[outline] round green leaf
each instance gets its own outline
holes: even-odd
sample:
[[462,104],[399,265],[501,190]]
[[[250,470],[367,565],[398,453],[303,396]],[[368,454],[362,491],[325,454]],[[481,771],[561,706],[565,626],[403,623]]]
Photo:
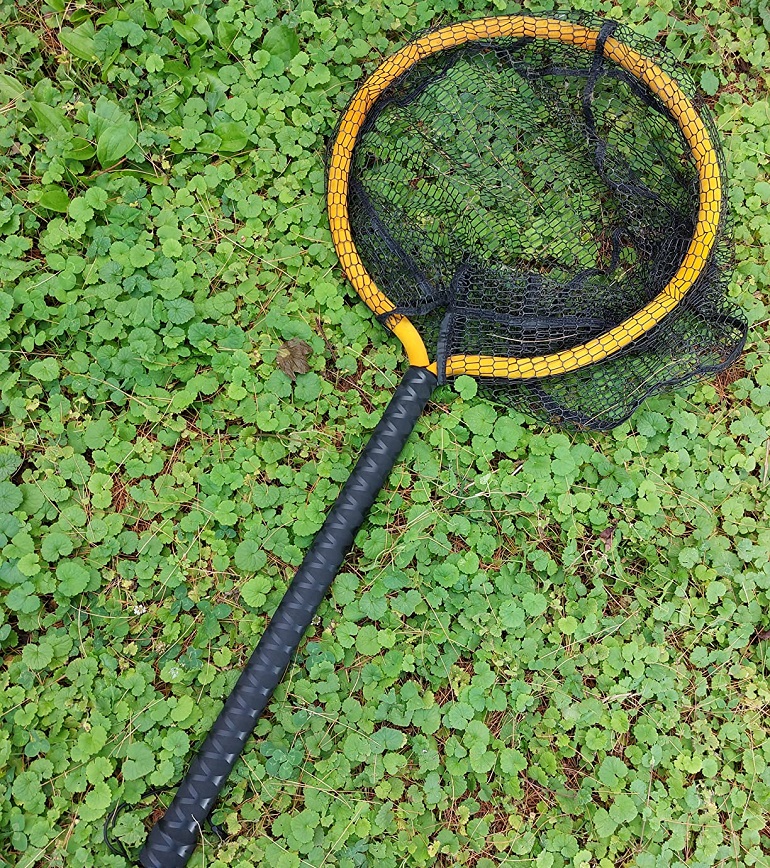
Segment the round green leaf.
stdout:
[[58,362],[53,358],[48,358],[39,360],[32,363],[29,368],[29,373],[34,377],[44,382],[50,382],[56,380],[60,374],[60,367]]
[[255,572],[263,568],[267,562],[267,556],[258,542],[251,540],[243,540],[236,548],[234,559],[237,567],[246,572]]
[[56,575],[58,582],[58,591],[63,595],[67,597],[73,597],[83,592],[91,579],[88,571],[78,560],[69,560],[59,564],[56,569]]
[[41,552],[42,556],[46,561],[53,562],[64,556],[68,556],[74,549],[74,543],[70,537],[60,532],[51,532],[44,537],[41,546]]

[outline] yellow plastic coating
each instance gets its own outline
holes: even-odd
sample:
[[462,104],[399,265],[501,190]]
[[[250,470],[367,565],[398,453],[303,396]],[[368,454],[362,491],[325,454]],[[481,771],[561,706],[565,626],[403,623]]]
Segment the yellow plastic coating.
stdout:
[[[480,377],[527,379],[566,373],[605,359],[649,331],[677,306],[702,271],[716,240],[720,217],[722,193],[718,159],[703,120],[680,86],[660,67],[625,44],[608,37],[603,53],[648,86],[664,103],[679,126],[691,150],[699,178],[699,213],[693,236],[678,271],[659,294],[635,314],[597,338],[562,352],[527,358],[461,354],[450,356],[446,364],[446,376],[465,374]],[[420,60],[435,53],[470,41],[511,37],[526,37],[556,40],[594,52],[599,32],[567,21],[526,16],[500,16],[465,22],[439,29],[411,43],[384,61],[358,91],[341,121],[330,159],[327,203],[332,237],[343,269],[360,297],[379,316],[395,309],[393,302],[382,293],[368,274],[356,250],[351,234],[347,202],[348,181],[356,138],[370,108],[391,82]],[[411,364],[428,366],[429,357],[422,338],[406,316],[393,316],[390,326],[403,343]]]
[[411,366],[427,367],[431,364],[424,342],[415,327],[409,319],[402,315],[397,315],[391,318],[390,328],[402,342]]

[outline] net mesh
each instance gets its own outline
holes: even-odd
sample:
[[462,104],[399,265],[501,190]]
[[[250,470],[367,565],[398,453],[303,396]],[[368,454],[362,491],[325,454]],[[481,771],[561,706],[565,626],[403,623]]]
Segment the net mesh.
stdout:
[[363,266],[396,310],[385,314],[367,299],[385,325],[393,324],[393,312],[407,315],[420,332],[443,380],[473,372],[488,397],[550,422],[603,430],[622,422],[648,395],[729,366],[741,351],[746,335],[746,319],[725,294],[732,265],[724,187],[720,189],[717,237],[684,297],[659,323],[604,359],[566,373],[519,380],[506,378],[505,360],[528,359],[580,348],[621,325],[655,299],[676,275],[692,240],[699,212],[699,178],[691,147],[665,103],[640,80],[605,55],[604,44],[609,36],[654,61],[695,105],[723,169],[717,134],[687,75],[657,46],[622,26],[587,19],[601,34],[594,51],[540,37],[482,39],[439,51],[414,64],[390,84],[369,109],[355,138],[346,189],[351,237]]

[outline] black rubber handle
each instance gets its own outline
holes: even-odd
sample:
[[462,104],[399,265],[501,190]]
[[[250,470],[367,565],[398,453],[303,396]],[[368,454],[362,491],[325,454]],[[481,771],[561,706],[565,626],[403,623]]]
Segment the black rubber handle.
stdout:
[[407,371],[282,600],[232,692],[200,749],[166,813],[151,831],[138,860],[146,868],[184,868],[195,849],[199,833],[230,773],[343,561],[366,514],[376,498],[437,383],[436,376],[424,368],[410,367]]

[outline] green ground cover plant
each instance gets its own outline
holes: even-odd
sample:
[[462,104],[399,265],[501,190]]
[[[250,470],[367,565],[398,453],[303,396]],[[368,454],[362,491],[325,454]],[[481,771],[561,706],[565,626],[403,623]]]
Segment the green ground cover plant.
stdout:
[[[323,211],[323,158],[327,137],[360,78],[418,29],[463,17],[521,11],[520,5],[443,0],[354,2],[173,0],[12,2],[0,2],[0,646],[0,865],[121,868],[132,863],[105,847],[101,829],[113,806],[127,802],[112,831],[118,847],[133,852],[168,795],[147,795],[180,780],[192,749],[207,730],[399,378],[404,357],[341,278]],[[531,865],[535,868],[770,866],[770,685],[770,358],[768,354],[770,227],[770,8],[759,0],[577,2],[571,5],[626,20],[685,60],[711,102],[729,163],[737,268],[731,289],[753,324],[741,363],[717,380],[649,401],[631,420],[605,436],[558,432],[480,401],[468,377],[438,392],[380,498],[214,815],[226,839],[209,834],[191,864],[198,868]],[[532,12],[567,7],[534,1]]]

